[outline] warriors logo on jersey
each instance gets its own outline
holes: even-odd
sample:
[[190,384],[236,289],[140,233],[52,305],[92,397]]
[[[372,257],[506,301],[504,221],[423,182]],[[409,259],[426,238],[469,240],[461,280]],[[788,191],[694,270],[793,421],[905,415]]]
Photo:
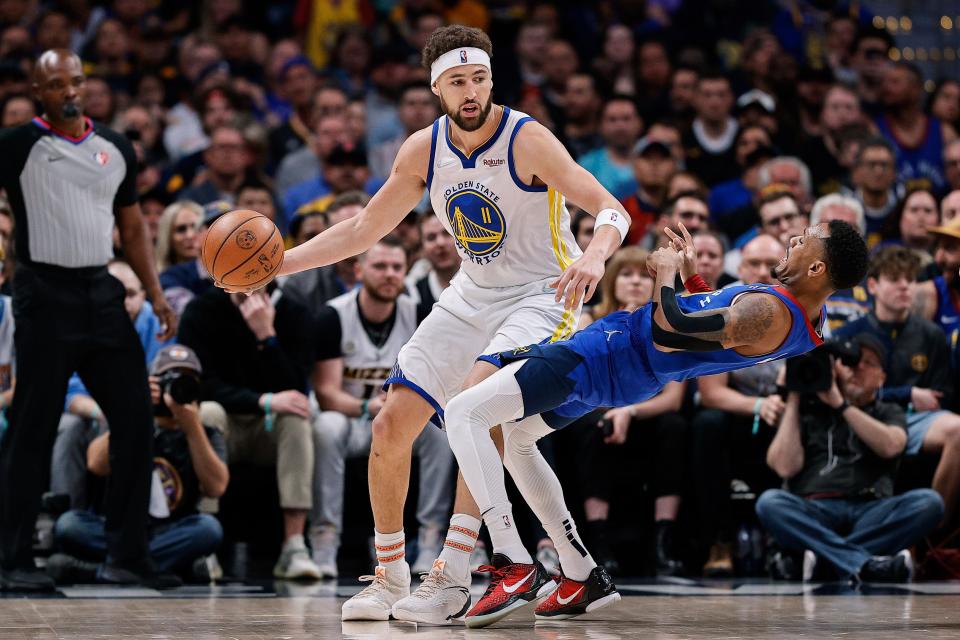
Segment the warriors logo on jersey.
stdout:
[[446,213],[457,244],[470,258],[478,262],[486,258],[492,259],[499,255],[498,249],[502,246],[506,235],[505,218],[493,198],[488,197],[473,188],[453,193],[447,201]]

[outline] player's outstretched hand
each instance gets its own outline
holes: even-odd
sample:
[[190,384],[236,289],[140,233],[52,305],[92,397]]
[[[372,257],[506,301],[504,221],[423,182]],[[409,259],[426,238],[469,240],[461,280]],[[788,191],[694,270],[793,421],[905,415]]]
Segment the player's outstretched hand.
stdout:
[[681,256],[683,261],[680,266],[681,278],[685,281],[697,273],[696,261],[697,257],[697,253],[691,235],[684,225],[680,222],[679,227],[682,237],[669,228],[664,229],[665,233],[670,239],[670,245]]
[[575,309],[581,302],[585,303],[590,300],[604,274],[605,267],[604,260],[593,253],[587,252],[565,269],[560,278],[553,282],[549,286],[556,289],[555,301],[559,302],[565,297],[564,305],[566,309]]

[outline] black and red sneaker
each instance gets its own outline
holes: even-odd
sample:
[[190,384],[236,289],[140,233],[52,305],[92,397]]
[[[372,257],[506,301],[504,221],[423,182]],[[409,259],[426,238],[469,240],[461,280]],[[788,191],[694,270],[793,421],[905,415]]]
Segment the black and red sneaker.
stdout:
[[491,573],[490,584],[481,598],[465,616],[465,625],[469,628],[477,628],[487,626],[503,618],[513,611],[549,595],[557,588],[557,584],[540,563],[535,561],[531,564],[514,563],[503,554],[494,554],[491,560],[492,564],[481,567],[479,571]]
[[621,597],[606,570],[599,566],[593,569],[585,581],[581,582],[575,581],[563,576],[560,581],[559,587],[535,609],[535,619],[540,620],[561,620],[592,612],[619,601]]

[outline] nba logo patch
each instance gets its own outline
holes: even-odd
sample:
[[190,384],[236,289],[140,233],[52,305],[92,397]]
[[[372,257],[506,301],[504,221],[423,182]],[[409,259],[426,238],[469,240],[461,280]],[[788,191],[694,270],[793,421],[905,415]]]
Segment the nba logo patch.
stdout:
[[101,166],[105,166],[109,161],[109,154],[104,151],[97,151],[93,156],[94,160]]
[[460,53],[460,60],[461,64],[464,64],[468,62],[467,53],[465,50],[462,50],[458,53]]

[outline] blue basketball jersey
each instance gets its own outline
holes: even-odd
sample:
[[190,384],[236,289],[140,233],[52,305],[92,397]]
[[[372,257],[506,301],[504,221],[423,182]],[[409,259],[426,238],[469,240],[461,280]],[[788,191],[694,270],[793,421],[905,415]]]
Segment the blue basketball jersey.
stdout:
[[772,295],[781,300],[790,311],[792,322],[787,336],[777,348],[769,353],[755,356],[744,356],[731,349],[703,352],[661,352],[654,346],[652,334],[652,304],[647,304],[633,313],[617,312],[600,319],[568,340],[519,348],[498,354],[499,364],[504,365],[517,360],[528,360],[527,364],[516,371],[516,378],[523,394],[524,416],[542,414],[548,425],[557,429],[596,408],[625,406],[651,399],[669,382],[730,371],[805,353],[822,344],[821,331],[826,314],[823,308],[816,328],[810,322],[804,309],[790,293],[781,287],[770,285],[733,285],[716,292],[677,295],[679,308],[685,313],[730,307],[740,295]]
[[686,314],[703,311],[730,307],[740,295],[762,293],[778,297],[790,311],[793,322],[788,336],[777,349],[767,354],[756,356],[745,356],[732,349],[703,352],[661,352],[653,345],[650,313],[644,318],[638,312],[631,328],[635,345],[643,350],[651,369],[662,383],[687,379],[729,371],[808,352],[822,343],[821,327],[826,314],[822,309],[818,328],[811,324],[804,309],[796,299],[781,286],[754,284],[750,285],[734,285],[714,292],[678,295],[677,300],[681,311]]
[[933,320],[942,328],[945,334],[949,337],[955,330],[960,329],[960,312],[954,304],[949,288],[943,275],[937,277],[933,280],[936,290],[938,302],[935,316]]

